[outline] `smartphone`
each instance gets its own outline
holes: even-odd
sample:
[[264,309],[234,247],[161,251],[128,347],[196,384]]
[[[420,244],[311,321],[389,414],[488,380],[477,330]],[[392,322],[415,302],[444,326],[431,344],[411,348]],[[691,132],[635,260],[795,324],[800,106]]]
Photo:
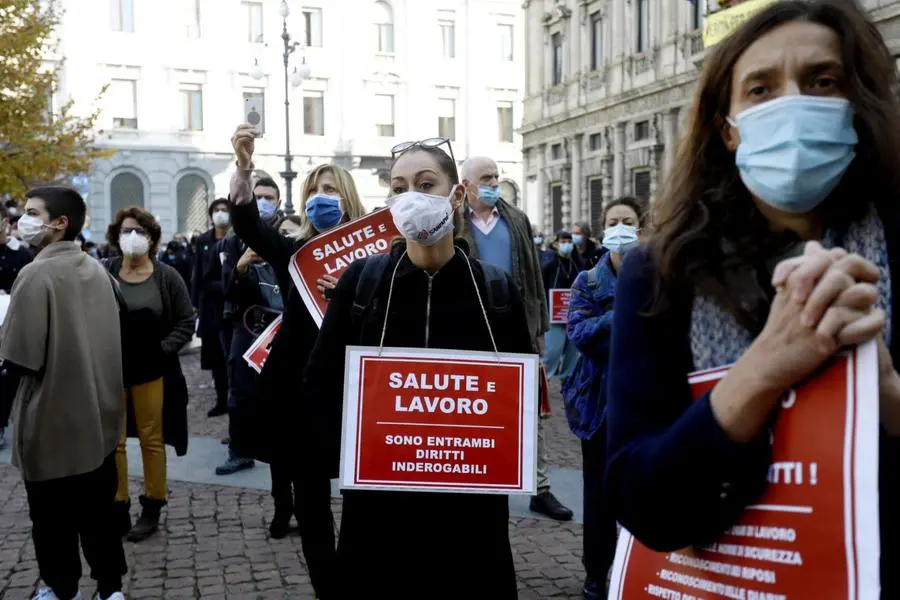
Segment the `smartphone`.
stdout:
[[260,137],[265,133],[264,106],[264,95],[261,93],[244,93],[244,114],[245,122],[253,126],[256,131],[257,136]]

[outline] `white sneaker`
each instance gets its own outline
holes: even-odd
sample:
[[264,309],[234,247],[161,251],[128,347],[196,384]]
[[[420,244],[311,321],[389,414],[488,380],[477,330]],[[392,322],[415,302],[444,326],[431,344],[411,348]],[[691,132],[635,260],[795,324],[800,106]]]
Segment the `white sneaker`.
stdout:
[[[106,600],[125,600],[125,595],[121,592],[116,592],[107,598]],[[101,600],[99,593],[96,597],[96,600]]]
[[[37,594],[32,600],[61,600],[53,591],[50,587],[46,587],[40,589]],[[84,600],[80,592],[78,592],[75,597],[70,600]]]

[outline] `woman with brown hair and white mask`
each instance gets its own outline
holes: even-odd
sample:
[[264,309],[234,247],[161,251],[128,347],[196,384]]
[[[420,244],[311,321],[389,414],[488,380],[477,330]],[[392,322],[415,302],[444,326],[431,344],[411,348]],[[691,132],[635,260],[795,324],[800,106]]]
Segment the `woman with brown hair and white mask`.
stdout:
[[[689,117],[670,176],[654,203],[653,231],[647,244],[627,254],[617,281],[607,392],[608,438],[606,492],[619,522],[647,546],[661,552],[710,543],[722,535],[767,488],[772,458],[771,430],[782,396],[830,361],[844,347],[875,340],[878,347],[878,393],[870,400],[880,400],[879,480],[881,560],[881,598],[900,598],[900,380],[895,365],[900,358],[900,274],[896,269],[900,255],[900,117],[895,59],[874,25],[859,6],[848,0],[779,1],[751,17],[706,56]],[[689,372],[731,366],[711,391],[694,400],[688,380]],[[806,400],[827,403],[824,393]]]
[[157,531],[162,507],[167,503],[166,459],[165,444],[173,445],[180,457],[187,452],[187,390],[180,364],[179,352],[190,340],[194,332],[194,312],[187,287],[181,275],[173,268],[154,259],[162,231],[155,217],[142,208],[132,207],[118,212],[107,232],[107,241],[122,257],[106,260],[104,264],[118,283],[127,310],[122,316],[122,347],[124,382],[128,401],[129,427],[140,441],[144,473],[144,494],[140,496],[142,511],[139,520],[131,528],[127,460],[124,436],[118,447],[116,456],[119,484],[116,498],[122,535],[135,542],[143,540]]
[[[320,451],[304,458],[327,470],[328,475],[336,478],[341,440],[345,348],[358,345],[531,353],[533,349],[521,298],[506,272],[469,258],[466,243],[455,239],[454,231],[461,223],[458,210],[463,202],[466,186],[460,185],[454,160],[433,142],[395,146],[388,206],[403,238],[395,243],[389,257],[372,257],[354,262],[342,276],[335,289],[306,372],[305,393],[316,401],[313,418],[321,440]],[[344,496],[338,554],[338,597],[342,598],[365,597],[517,598],[517,588],[508,533],[508,499],[501,495],[346,490]],[[504,279],[510,294],[503,311],[495,311],[481,301],[487,298],[485,271]],[[357,296],[358,286],[368,261],[385,260],[379,279],[371,282],[371,302]],[[364,313],[354,317],[354,302],[366,302]]]

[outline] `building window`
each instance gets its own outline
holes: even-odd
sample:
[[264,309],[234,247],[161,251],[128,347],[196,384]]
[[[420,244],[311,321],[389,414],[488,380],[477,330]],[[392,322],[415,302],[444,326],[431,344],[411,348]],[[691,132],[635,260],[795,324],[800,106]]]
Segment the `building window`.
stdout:
[[394,95],[374,95],[374,101],[376,132],[379,137],[394,137],[395,133],[395,124],[394,119],[395,115],[394,106]]
[[563,228],[562,209],[562,183],[553,183],[551,186],[551,212],[553,232],[559,231]]
[[393,11],[390,5],[384,1],[377,1],[375,5],[376,48],[378,52],[390,54],[394,53],[394,36]]
[[498,29],[501,52],[501,60],[507,62],[512,62],[514,59],[514,26],[511,24],[498,24]]
[[322,12],[320,8],[303,8],[303,15],[305,30],[305,45],[308,47],[322,47],[323,43],[323,35]]
[[603,177],[596,177],[589,180],[589,195],[590,215],[591,223],[598,226],[601,231],[605,228],[605,224],[600,222],[603,211],[603,199],[602,195],[603,185]]
[[551,145],[551,160],[561,160],[563,157],[563,149],[561,143]]
[[[636,0],[637,20],[637,38],[636,51],[640,53],[649,50],[649,37],[650,33],[649,18],[649,4],[650,0]],[[701,0],[695,0],[698,2]]]
[[589,150],[593,152],[599,151],[602,147],[602,133],[594,133],[589,136]]
[[439,20],[439,26],[442,43],[442,54],[444,58],[456,58],[455,44],[456,40],[455,35],[455,22],[451,20]]
[[111,212],[113,216],[119,211],[125,209],[136,206],[139,207],[144,207],[144,188],[142,180],[135,173],[126,172],[122,172],[114,176],[110,184],[110,202]]
[[203,113],[202,90],[201,86],[193,84],[184,84],[180,87],[180,91],[182,110],[182,120],[181,131],[203,131]]
[[499,102],[497,107],[498,123],[498,138],[500,142],[513,143],[514,128],[513,117],[513,102]]
[[200,25],[201,21],[200,4],[201,0],[192,0],[192,6],[188,6],[189,13],[187,17],[186,33],[187,37],[196,39],[200,38],[201,33],[201,29]]
[[209,189],[204,178],[196,174],[186,174],[179,179],[176,187],[178,232],[201,231],[207,229],[207,210],[209,199]]
[[634,126],[634,141],[640,141],[645,140],[649,138],[649,121],[645,120],[645,121],[636,122]]
[[633,195],[640,200],[644,201],[648,201],[650,196],[650,181],[651,179],[649,170],[639,170],[633,172]]
[[562,34],[558,32],[551,35],[552,59],[552,85],[559,85],[562,81],[563,63],[562,40]]
[[138,129],[137,112],[136,80],[113,79],[107,91],[107,97],[114,128],[121,129]]
[[702,29],[705,15],[706,0],[694,0],[692,3],[692,11],[691,15],[692,21],[692,28],[695,30]]
[[264,39],[263,34],[263,6],[261,2],[243,2],[242,5],[245,11],[246,21],[248,29],[247,41],[250,43],[262,43]]
[[438,135],[441,137],[446,137],[451,140],[455,140],[455,99],[438,99]]
[[134,25],[133,0],[111,0],[111,10],[110,15],[112,31],[120,32],[133,33]]
[[304,113],[303,117],[304,125],[304,134],[309,135],[324,136],[324,93],[320,91],[305,91],[303,98],[303,107]]
[[599,70],[603,65],[602,42],[603,42],[602,29],[603,22],[600,12],[591,15],[591,70]]
[[243,113],[242,118],[245,122],[255,126],[261,136],[265,131],[265,98],[264,91],[260,89],[258,90],[248,90],[243,92]]

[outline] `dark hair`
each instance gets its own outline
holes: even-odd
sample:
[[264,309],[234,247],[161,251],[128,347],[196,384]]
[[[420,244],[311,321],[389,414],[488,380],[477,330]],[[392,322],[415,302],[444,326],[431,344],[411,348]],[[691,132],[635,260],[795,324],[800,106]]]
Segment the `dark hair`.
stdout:
[[584,236],[587,239],[591,238],[592,234],[592,230],[590,224],[584,221],[575,222],[574,226],[578,227],[581,231]]
[[280,190],[276,182],[272,178],[268,177],[262,177],[255,182],[253,186],[253,190],[260,186],[271,187],[276,190],[276,195],[280,200]]
[[51,220],[55,220],[65,216],[68,220],[68,226],[63,235],[63,241],[74,241],[83,228],[86,214],[86,205],[84,199],[76,190],[63,186],[43,186],[31,189],[26,194],[26,199],[36,198],[43,201],[46,210]]
[[675,299],[697,291],[715,298],[753,333],[760,331],[768,315],[771,291],[756,270],[799,239],[793,234],[773,233],[740,179],[733,155],[721,136],[725,117],[730,113],[733,67],[749,46],[769,32],[784,24],[800,21],[822,25],[839,34],[845,75],[844,91],[854,108],[854,125],[859,138],[855,158],[840,183],[821,207],[828,223],[849,223],[858,218],[868,205],[857,198],[871,198],[876,205],[895,203],[900,193],[900,106],[894,94],[897,82],[896,64],[879,32],[859,6],[851,0],[788,0],[776,3],[755,15],[712,50],[705,60],[675,161],[654,205],[653,228],[649,248],[659,276],[650,314],[659,314],[673,305]]
[[401,157],[407,154],[418,153],[422,152],[430,155],[438,165],[441,171],[447,176],[450,181],[451,186],[457,185],[460,181],[456,164],[449,154],[436,147],[425,146],[417,145],[404,152],[397,154],[391,165],[391,173],[395,164]]
[[605,207],[601,216],[601,227],[605,229],[606,218],[610,209],[616,206],[625,206],[633,210],[635,214],[638,218],[639,226],[644,227],[647,216],[647,210],[637,198],[629,196],[624,196],[611,200]]
[[211,220],[213,214],[216,210],[217,207],[221,205],[225,205],[226,207],[230,206],[229,200],[226,198],[218,198],[212,202],[208,208],[208,215]]
[[119,246],[119,239],[121,232],[122,224],[126,218],[133,218],[148,233],[150,240],[150,246],[149,255],[152,259],[156,254],[159,242],[161,238],[161,228],[157,220],[151,213],[140,207],[131,207],[125,209],[119,210],[113,221],[109,226],[106,235],[106,239],[110,247],[116,250],[121,256],[121,249]]
[[275,228],[277,230],[283,223],[287,221],[292,223],[300,227],[303,227],[304,222],[301,216],[297,215],[287,215],[279,220]]
[[561,238],[565,238],[572,239],[572,232],[568,229],[563,228],[557,231],[555,235],[555,239],[558,240]]

